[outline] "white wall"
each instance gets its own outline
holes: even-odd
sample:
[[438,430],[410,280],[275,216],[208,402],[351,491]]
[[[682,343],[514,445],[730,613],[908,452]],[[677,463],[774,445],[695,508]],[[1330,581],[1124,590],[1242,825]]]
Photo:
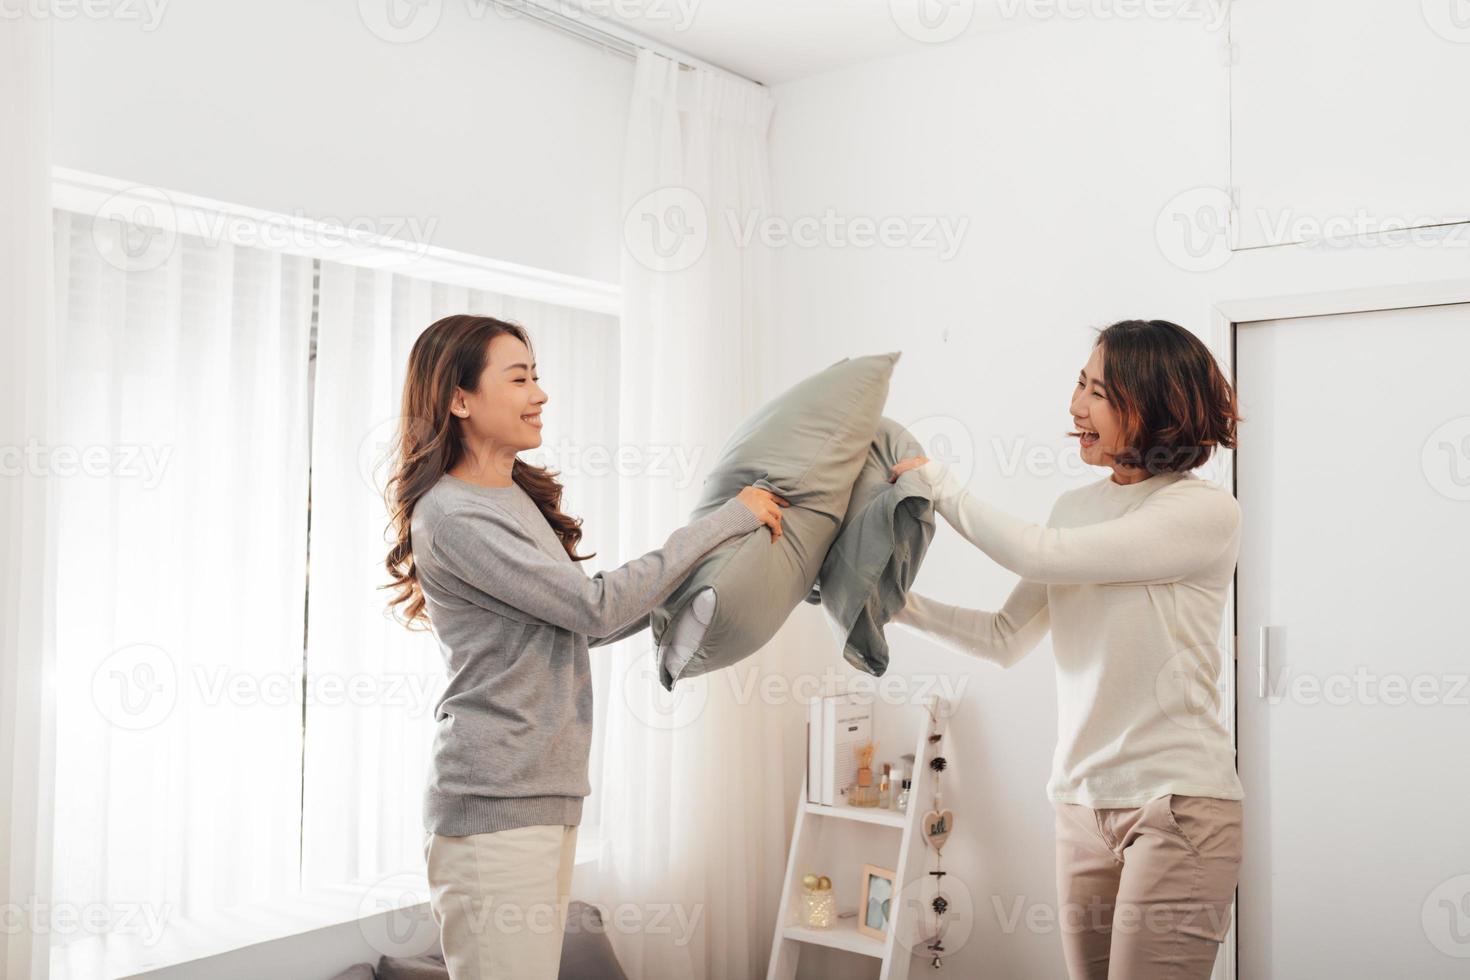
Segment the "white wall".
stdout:
[[[1075,446],[1067,440],[1069,395],[1096,328],[1126,317],[1172,318],[1208,338],[1210,304],[1225,299],[1459,277],[1470,271],[1465,248],[1363,246],[1352,249],[1288,247],[1236,253],[1215,272],[1190,273],[1169,262],[1154,233],[1159,213],[1180,191],[1228,182],[1227,76],[1216,36],[1195,22],[1094,20],[1008,23],[956,42],[778,87],[773,132],[773,184],[781,216],[943,216],[970,221],[960,252],[947,262],[923,248],[785,247],[776,249],[776,329],[784,384],[845,355],[902,349],[887,413],[903,422],[941,413],[951,430],[974,441],[973,493],[1012,513],[1040,523],[1061,491],[1107,475],[1103,469],[1079,473]],[[967,687],[962,714],[951,728],[947,801],[957,816],[944,861],[971,892],[974,929],[951,956],[946,975],[1041,980],[1066,977],[1057,928],[1003,930],[1001,912],[1055,909],[1053,812],[1044,792],[1055,742],[1056,705],[1050,639],[1008,672],[963,658],[894,628],[894,672],[951,674]],[[1016,580],[943,524],[917,585],[938,599],[997,609]],[[1016,446],[1070,464],[1069,473],[1005,465]],[[839,969],[818,952],[803,958],[803,977]],[[830,650],[815,649],[809,666],[818,671],[833,659]],[[1331,404],[1323,398],[1323,439],[1330,439]],[[863,966],[844,961],[844,976],[863,977]]]
[[[251,3],[151,0],[162,7],[154,27],[143,3],[111,6],[135,12],[140,19],[57,17],[55,25],[55,164],[284,213],[343,220],[365,219],[384,229],[413,218],[434,245],[609,282],[617,280],[621,146],[632,77],[632,61],[468,0],[445,0],[437,26],[419,41],[391,44],[369,30],[360,12],[389,7],[388,1],[266,0]],[[434,11],[440,4],[394,4],[400,10]]]

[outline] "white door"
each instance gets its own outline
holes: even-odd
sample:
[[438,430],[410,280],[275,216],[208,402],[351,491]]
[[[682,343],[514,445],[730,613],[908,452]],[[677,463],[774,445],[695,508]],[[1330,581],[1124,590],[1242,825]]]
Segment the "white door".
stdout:
[[[1240,980],[1470,977],[1470,521],[1470,304],[1243,323],[1237,327],[1236,372],[1243,422],[1234,466],[1244,526],[1237,578],[1237,765],[1245,788],[1244,851],[1237,907]],[[1269,690],[1262,696],[1259,669],[1264,628]]]

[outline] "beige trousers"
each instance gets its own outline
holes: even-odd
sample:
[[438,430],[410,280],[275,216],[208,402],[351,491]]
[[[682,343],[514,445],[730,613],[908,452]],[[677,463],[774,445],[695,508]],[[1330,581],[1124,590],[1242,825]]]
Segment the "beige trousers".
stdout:
[[558,977],[578,827],[543,824],[457,838],[428,833],[424,843],[432,914],[440,929],[442,949],[451,980],[554,980]]
[[1094,809],[1080,804],[1056,803],[1057,876],[1064,955],[1071,980],[1205,980],[1210,976],[1220,945],[1228,930],[1241,857],[1242,801],[1166,794],[1136,808]]

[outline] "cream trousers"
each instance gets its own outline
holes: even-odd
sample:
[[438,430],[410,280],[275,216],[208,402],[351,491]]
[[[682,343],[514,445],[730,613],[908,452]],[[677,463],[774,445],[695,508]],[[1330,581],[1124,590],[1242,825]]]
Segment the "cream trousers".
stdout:
[[440,929],[442,949],[451,980],[554,980],[558,977],[578,830],[576,826],[541,825],[460,837],[427,834],[424,843],[432,914]]

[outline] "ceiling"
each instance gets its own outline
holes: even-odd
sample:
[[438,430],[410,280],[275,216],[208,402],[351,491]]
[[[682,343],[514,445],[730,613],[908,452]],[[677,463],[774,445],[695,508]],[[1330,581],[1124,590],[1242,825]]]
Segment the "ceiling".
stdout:
[[763,83],[774,84],[944,42],[971,30],[981,18],[976,0],[569,0],[591,14],[614,22],[659,43]]

